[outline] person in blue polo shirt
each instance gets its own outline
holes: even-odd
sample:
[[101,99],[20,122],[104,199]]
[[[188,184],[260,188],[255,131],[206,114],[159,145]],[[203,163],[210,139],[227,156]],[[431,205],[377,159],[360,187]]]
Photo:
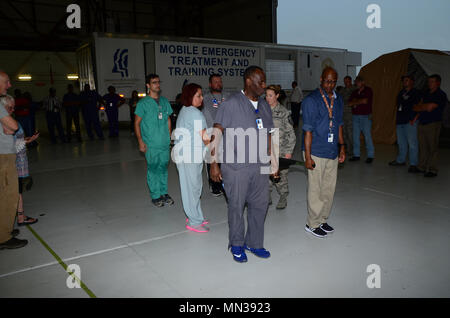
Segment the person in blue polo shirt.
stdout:
[[345,160],[345,148],[343,136],[343,98],[334,91],[338,76],[336,71],[329,66],[323,70],[320,80],[322,85],[303,100],[303,135],[302,148],[308,179],[307,202],[308,218],[305,230],[317,237],[322,238],[335,231],[327,222],[331,211],[337,178],[338,162],[342,164]]
[[398,151],[399,149],[397,158],[388,164],[392,166],[404,166],[406,163],[406,157],[409,149],[409,162],[410,166],[407,172],[416,173],[419,171],[417,167],[418,161],[418,151],[419,153],[417,134],[417,128],[418,124],[417,119],[417,113],[413,111],[413,107],[420,102],[421,97],[421,93],[418,89],[414,88],[414,79],[410,74],[405,76],[402,76],[403,88],[399,93],[397,97],[396,131],[397,135]]
[[441,79],[440,75],[435,74],[428,77],[428,91],[424,94],[422,102],[414,107],[414,111],[419,112],[419,125],[418,129],[419,149],[419,162],[418,169],[423,172],[425,177],[436,177],[438,171],[437,166],[438,156],[439,138],[442,125],[442,121],[443,111],[448,99],[446,93],[440,89]]
[[119,119],[118,121],[119,110],[118,110],[121,105],[125,103],[125,99],[117,94],[116,94],[114,86],[108,86],[108,92],[110,93],[104,95],[103,98],[105,105],[105,109],[107,116],[109,124],[109,137],[114,138],[119,136]]

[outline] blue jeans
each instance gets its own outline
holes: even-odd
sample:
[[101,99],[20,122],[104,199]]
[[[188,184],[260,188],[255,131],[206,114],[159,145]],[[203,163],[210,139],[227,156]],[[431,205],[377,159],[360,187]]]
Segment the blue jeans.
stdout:
[[368,158],[374,158],[374,147],[371,134],[372,122],[367,115],[352,115],[353,133],[353,155],[356,157],[360,157],[360,132],[362,132],[365,138],[366,149]]
[[417,121],[412,125],[409,123],[396,126],[397,137],[397,141],[399,149],[399,152],[396,161],[399,163],[403,163],[406,161],[406,157],[408,152],[408,146],[409,148],[409,164],[412,166],[418,166],[418,154],[419,150],[418,146],[417,125],[418,125]]

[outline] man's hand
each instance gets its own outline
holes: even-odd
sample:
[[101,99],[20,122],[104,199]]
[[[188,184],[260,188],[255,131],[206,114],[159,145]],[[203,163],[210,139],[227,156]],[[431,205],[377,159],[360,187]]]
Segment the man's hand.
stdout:
[[292,158],[292,154],[285,154],[285,158],[287,159],[291,159]]
[[346,155],[345,154],[345,147],[343,146],[341,146],[340,151],[338,162],[341,163],[343,163],[345,160]]
[[217,163],[211,163],[210,171],[211,177],[211,179],[215,182],[220,182],[222,181],[222,177],[220,169]]
[[306,158],[305,163],[305,167],[310,170],[314,170],[315,166],[315,164],[314,160],[310,157],[311,158]]
[[147,147],[145,143],[141,140],[139,140],[139,150],[144,153],[147,151]]

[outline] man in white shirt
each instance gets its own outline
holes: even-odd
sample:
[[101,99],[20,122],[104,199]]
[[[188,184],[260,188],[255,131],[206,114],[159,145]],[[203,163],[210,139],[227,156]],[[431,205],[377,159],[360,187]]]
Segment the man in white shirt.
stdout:
[[292,81],[292,87],[293,89],[290,97],[291,107],[291,114],[294,126],[292,127],[297,128],[299,124],[299,123],[301,104],[301,103],[303,99],[303,94],[301,89],[296,81]]

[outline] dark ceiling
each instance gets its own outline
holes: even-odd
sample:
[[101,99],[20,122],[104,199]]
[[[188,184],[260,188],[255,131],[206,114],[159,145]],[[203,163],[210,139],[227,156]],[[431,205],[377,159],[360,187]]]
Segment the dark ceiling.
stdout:
[[[19,50],[75,51],[93,32],[106,32],[128,34],[143,34],[185,37],[203,37],[268,42],[276,42],[276,13],[277,1],[270,0],[119,0],[3,0],[0,3],[0,26],[2,31],[0,37],[0,49]],[[65,23],[69,14],[66,10],[69,4],[79,4],[81,11],[81,29],[69,29]],[[256,32],[250,31],[251,27],[255,27]]]

